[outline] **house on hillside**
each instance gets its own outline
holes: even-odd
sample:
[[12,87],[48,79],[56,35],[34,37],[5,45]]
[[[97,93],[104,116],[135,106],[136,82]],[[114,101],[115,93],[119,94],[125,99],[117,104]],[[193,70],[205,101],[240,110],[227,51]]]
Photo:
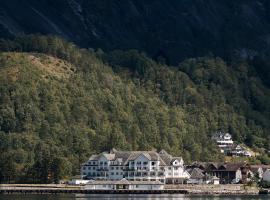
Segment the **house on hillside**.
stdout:
[[230,148],[231,148],[234,143],[232,139],[232,136],[228,133],[218,132],[212,136],[212,139],[215,140],[222,153],[225,153],[225,155]]
[[227,155],[232,156],[242,156],[251,157],[251,153],[245,149],[245,148],[240,145],[232,145],[229,150],[228,149]]
[[238,144],[234,144],[234,140],[233,142],[232,137],[229,133],[218,132],[212,136],[212,139],[216,141],[217,144],[220,149],[221,153],[223,153],[228,156],[243,156],[250,157],[252,156],[251,153],[242,146]]
[[184,167],[184,162],[182,157],[174,157],[163,150],[159,152],[153,151],[118,151],[114,149],[110,152],[104,152],[100,154],[96,155],[92,155],[89,160],[81,165],[81,175],[83,179],[102,180],[120,180],[124,178],[129,181],[159,181],[163,183],[183,183],[189,176]]

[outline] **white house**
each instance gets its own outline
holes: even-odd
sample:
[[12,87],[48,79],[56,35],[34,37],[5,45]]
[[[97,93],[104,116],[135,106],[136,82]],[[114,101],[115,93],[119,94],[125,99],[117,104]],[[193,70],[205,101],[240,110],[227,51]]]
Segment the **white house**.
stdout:
[[265,181],[270,182],[270,169],[267,169],[263,174],[262,180],[263,179]]
[[228,133],[219,132],[215,134],[212,138],[212,139],[216,141],[217,145],[223,150],[225,148],[232,146],[234,142],[233,143],[232,136]]
[[252,156],[250,152],[245,149],[245,148],[240,145],[233,145],[228,153],[229,155],[234,156],[243,156],[250,157]]
[[92,155],[87,162],[83,163],[81,167],[81,174],[82,178],[86,179],[101,180],[120,180],[124,178],[130,181],[159,181],[165,183],[182,183],[184,180],[189,178],[189,174],[185,171],[184,167],[184,163],[182,157],[174,157],[169,154],[163,150],[159,152],[153,151],[118,151],[114,149],[110,152],[104,152],[98,155]]

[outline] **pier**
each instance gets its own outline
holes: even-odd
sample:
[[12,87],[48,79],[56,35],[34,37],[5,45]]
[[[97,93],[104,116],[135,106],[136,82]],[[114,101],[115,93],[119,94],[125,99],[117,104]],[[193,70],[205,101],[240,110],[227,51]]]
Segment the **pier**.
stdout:
[[188,194],[187,190],[176,189],[152,190],[127,190],[123,189],[115,190],[94,190],[80,189],[60,188],[38,188],[40,187],[32,188],[28,188],[16,187],[14,188],[0,188],[0,194]]
[[255,195],[258,194],[269,194],[269,190],[260,190],[257,188],[246,188],[241,185],[219,185],[215,186],[211,185],[168,185],[163,189],[159,189],[157,190],[153,189],[149,190],[127,189],[112,189],[108,190],[100,189],[87,189],[82,185],[76,186],[60,184],[2,184],[0,187],[0,194],[209,194],[207,195],[216,194],[226,195],[249,194]]

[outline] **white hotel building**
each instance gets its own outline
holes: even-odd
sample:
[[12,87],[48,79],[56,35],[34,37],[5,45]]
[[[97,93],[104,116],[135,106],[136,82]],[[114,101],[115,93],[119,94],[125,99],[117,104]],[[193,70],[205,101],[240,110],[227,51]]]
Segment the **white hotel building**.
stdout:
[[159,152],[153,151],[118,151],[114,149],[110,152],[104,152],[98,155],[92,155],[86,163],[82,164],[81,169],[81,175],[83,179],[104,180],[120,180],[124,178],[130,181],[159,181],[163,183],[183,183],[183,181],[189,178],[189,174],[187,172],[184,168],[183,161],[182,157],[174,157],[169,154],[163,150]]

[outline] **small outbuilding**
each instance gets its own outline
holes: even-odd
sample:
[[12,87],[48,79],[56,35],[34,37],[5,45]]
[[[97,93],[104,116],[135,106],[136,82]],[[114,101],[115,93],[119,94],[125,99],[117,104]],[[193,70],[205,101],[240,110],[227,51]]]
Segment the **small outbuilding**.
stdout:
[[82,178],[80,177],[82,176],[79,175],[71,177],[69,181],[68,182],[69,185],[83,185],[89,182],[89,180],[80,179]]
[[220,183],[220,179],[218,177],[214,176],[213,178],[212,176],[212,182],[210,182],[214,185],[219,185]]
[[270,182],[270,169],[267,169],[264,173],[262,179],[264,180],[262,181]]
[[116,181],[90,181],[85,185],[85,189],[90,190],[160,190],[164,189],[164,183],[163,183],[159,181],[129,181],[124,178],[122,180]]
[[198,168],[194,168],[194,169],[189,170],[190,177],[187,181],[187,184],[203,184],[205,179],[205,175],[203,174],[203,170],[202,170]]

